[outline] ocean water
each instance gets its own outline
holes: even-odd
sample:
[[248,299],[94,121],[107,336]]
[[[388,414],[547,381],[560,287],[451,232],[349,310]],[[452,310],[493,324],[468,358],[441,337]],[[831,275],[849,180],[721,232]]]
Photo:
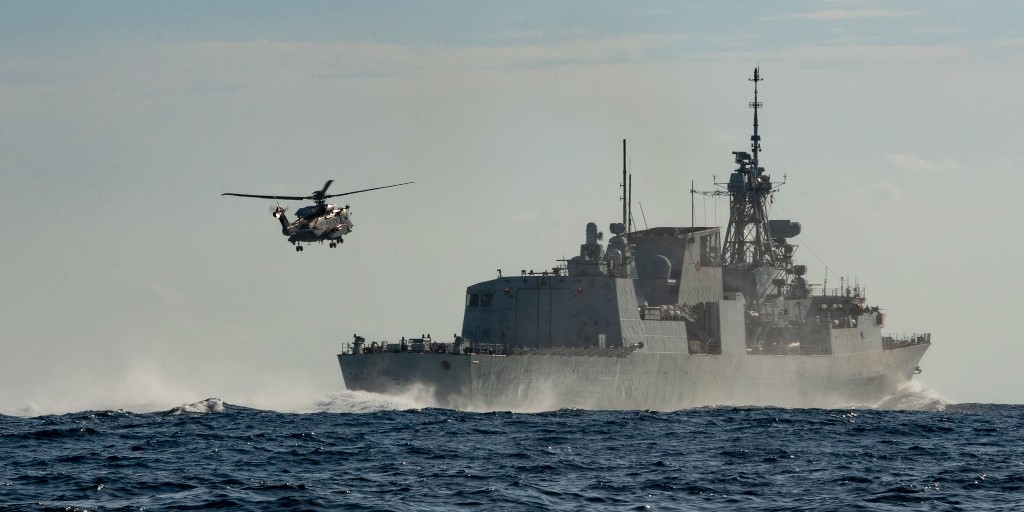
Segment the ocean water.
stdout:
[[344,393],[325,398],[303,413],[258,410],[209,399],[160,412],[94,411],[31,417],[0,415],[0,510],[625,510],[965,510],[1024,511],[1024,405],[953,405],[910,396],[873,409],[704,408],[677,412],[564,410],[529,414],[508,412],[468,413],[439,409],[405,409],[392,402]]

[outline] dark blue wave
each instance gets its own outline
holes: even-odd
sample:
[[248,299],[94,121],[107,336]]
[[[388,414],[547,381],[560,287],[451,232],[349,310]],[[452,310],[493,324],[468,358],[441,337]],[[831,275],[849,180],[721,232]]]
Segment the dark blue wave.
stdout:
[[1024,406],[981,404],[949,405],[943,411],[803,410],[761,408],[708,408],[677,412],[565,410],[535,414],[458,412],[438,409],[352,413],[285,414],[208,401],[195,406],[148,414],[102,411],[25,418],[0,415],[0,510],[453,510],[1024,510]]

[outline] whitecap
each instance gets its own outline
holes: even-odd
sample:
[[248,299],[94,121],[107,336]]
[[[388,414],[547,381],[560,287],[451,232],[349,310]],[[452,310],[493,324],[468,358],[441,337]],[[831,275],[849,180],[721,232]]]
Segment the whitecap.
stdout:
[[399,395],[386,395],[368,392],[347,390],[335,393],[331,393],[324,397],[315,401],[311,412],[360,413],[376,412],[390,410],[410,410],[437,407],[432,398],[432,389],[415,387]]
[[911,381],[898,390],[895,394],[885,399],[876,405],[874,409],[887,410],[931,411],[935,412],[944,411],[949,402],[934,390],[917,381]]
[[187,414],[223,413],[225,410],[225,404],[220,398],[208,398],[207,399],[175,407],[167,412],[172,415]]

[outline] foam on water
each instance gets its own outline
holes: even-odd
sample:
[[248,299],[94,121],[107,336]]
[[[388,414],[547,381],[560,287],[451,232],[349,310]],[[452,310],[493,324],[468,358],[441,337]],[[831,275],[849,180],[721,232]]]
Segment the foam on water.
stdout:
[[[400,411],[439,407],[432,397],[432,388],[425,386],[417,386],[399,395],[387,395],[369,392],[347,390],[328,394],[315,400],[310,405],[302,405],[281,410],[273,408],[279,412],[307,413],[318,412],[347,413],[364,413],[391,410]],[[919,382],[911,381],[893,395],[872,406],[861,406],[866,409],[942,412],[950,403],[934,390]],[[532,406],[517,410],[517,412],[533,413],[555,410],[543,404],[532,404]],[[848,406],[836,406],[841,410]],[[718,406],[705,406],[713,408]],[[721,406],[728,408],[733,406]]]
[[220,398],[208,398],[207,399],[188,404],[181,405],[168,411],[168,413],[173,415],[190,414],[223,413],[225,409],[225,404]]
[[911,381],[902,387],[898,392],[879,403],[873,408],[881,410],[899,410],[939,412],[945,410],[949,402],[932,389],[917,381]]
[[347,390],[330,394],[315,401],[309,410],[296,412],[366,413],[387,410],[407,410],[429,408],[438,406],[432,399],[432,389],[425,386],[415,386],[408,391],[399,395],[385,395],[368,392]]
[[[323,394],[315,398],[295,399],[286,404],[278,402],[264,403],[246,403],[245,407],[276,412],[305,414],[322,412],[337,413],[370,413],[384,411],[396,411],[415,410],[439,407],[432,399],[431,388],[420,386],[399,395],[387,395],[369,392],[345,390]],[[896,393],[868,409],[940,412],[945,411],[951,404],[935,391],[919,383],[911,382]],[[172,415],[220,413],[225,412],[225,402],[219,398],[209,398],[184,404],[163,411]],[[0,410],[0,415],[30,417],[82,411],[67,411],[55,412],[50,408],[32,404],[22,408]],[[156,412],[161,410],[146,406],[128,406],[119,409],[137,413]],[[531,409],[517,412],[541,412],[549,409]]]

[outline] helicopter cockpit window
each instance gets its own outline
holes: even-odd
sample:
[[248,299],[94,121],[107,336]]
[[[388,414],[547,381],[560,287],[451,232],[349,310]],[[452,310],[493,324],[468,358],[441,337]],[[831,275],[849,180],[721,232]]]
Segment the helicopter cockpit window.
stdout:
[[473,293],[469,293],[471,294],[467,294],[467,302],[466,306],[471,308],[472,307],[479,307],[479,298],[480,298],[479,294]]
[[480,295],[480,307],[488,307],[490,306],[493,295],[492,293],[485,293]]

